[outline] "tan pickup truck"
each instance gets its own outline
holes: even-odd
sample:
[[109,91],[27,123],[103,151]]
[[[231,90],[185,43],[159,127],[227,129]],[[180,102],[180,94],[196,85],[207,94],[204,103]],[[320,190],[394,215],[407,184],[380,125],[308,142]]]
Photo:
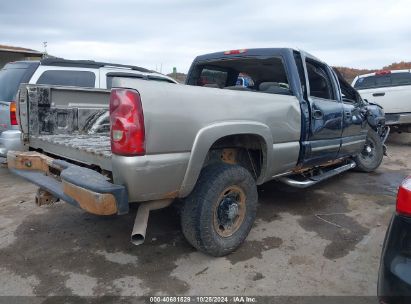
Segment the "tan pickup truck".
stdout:
[[[215,256],[225,255],[236,249],[246,238],[255,219],[258,198],[257,185],[275,179],[295,187],[307,187],[355,167],[368,173],[379,166],[383,158],[385,138],[388,134],[382,109],[364,102],[355,90],[327,65],[309,54],[291,48],[239,50],[216,53],[197,57],[190,68],[186,85],[149,80],[131,75],[124,75],[114,78],[111,93],[105,90],[29,85],[21,87],[18,102],[18,115],[25,145],[31,152],[8,152],[8,163],[11,171],[40,186],[39,203],[51,202],[58,198],[92,213],[105,215],[127,213],[131,202],[141,202],[132,234],[132,241],[139,244],[144,240],[149,210],[167,206],[175,200],[182,202],[181,215],[182,230],[188,241],[199,250]],[[250,78],[248,86],[236,85],[239,75]]]

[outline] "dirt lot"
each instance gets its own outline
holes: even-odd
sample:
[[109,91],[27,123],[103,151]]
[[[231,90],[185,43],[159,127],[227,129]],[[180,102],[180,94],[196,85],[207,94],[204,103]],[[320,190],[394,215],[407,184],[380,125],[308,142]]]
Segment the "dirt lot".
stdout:
[[284,190],[282,186],[273,182],[259,188],[260,202],[258,218],[245,244],[236,252],[227,257],[211,258],[192,249],[184,239],[180,230],[178,217],[172,209],[154,212],[150,218],[147,241],[144,245],[137,247],[129,244],[129,235],[132,227],[136,209],[129,215],[118,217],[96,217],[63,203],[41,208],[34,205],[34,186],[12,175],[4,168],[0,168],[0,295],[151,295],[155,294],[182,295],[375,295],[380,252],[386,228],[394,208],[396,188],[405,175],[411,172],[411,135],[392,135],[389,140],[389,156],[377,172],[370,174],[351,172],[339,176],[307,190]]

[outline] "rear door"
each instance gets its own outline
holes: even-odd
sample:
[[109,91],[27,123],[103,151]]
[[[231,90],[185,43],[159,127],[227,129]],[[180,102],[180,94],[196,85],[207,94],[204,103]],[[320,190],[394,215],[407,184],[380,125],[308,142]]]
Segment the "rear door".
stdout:
[[308,92],[308,98],[310,106],[310,123],[309,134],[307,138],[309,142],[305,142],[305,155],[304,164],[308,165],[322,164],[324,161],[333,160],[337,157],[341,144],[343,113],[343,107],[342,103],[339,99],[339,94],[333,76],[332,72],[328,66],[314,59],[305,57],[304,64],[306,72],[306,80]]
[[4,68],[0,70],[0,133],[6,130],[13,129],[13,128],[18,129],[18,125],[11,125],[10,116],[10,105],[12,101],[14,101],[18,88],[21,83],[28,82],[31,76],[38,65],[38,62],[16,62],[7,64]]
[[411,74],[409,70],[404,70],[400,71],[384,71],[375,73],[374,75],[358,78],[354,86],[360,93],[362,97],[370,102],[376,103],[382,106],[386,114],[399,113],[411,113]]

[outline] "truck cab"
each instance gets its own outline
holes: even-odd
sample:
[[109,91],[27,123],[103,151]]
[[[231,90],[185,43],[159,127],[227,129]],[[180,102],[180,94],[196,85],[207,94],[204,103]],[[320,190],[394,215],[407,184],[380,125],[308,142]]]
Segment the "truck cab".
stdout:
[[[379,129],[384,127],[385,118],[381,108],[367,104],[360,96],[343,78],[339,73],[317,58],[307,52],[291,49],[242,49],[204,55],[196,58],[191,66],[185,84],[217,89],[235,90],[282,95],[293,95],[298,98],[301,110],[301,134],[299,142],[299,154],[296,166],[300,168],[309,168],[331,160],[339,159],[353,155],[362,150],[365,144],[370,125],[365,114],[368,111],[373,113],[372,127],[384,138],[387,132]],[[240,86],[236,83],[243,75],[247,75],[252,86]],[[203,77],[207,77],[210,81],[206,84],[200,81]]]

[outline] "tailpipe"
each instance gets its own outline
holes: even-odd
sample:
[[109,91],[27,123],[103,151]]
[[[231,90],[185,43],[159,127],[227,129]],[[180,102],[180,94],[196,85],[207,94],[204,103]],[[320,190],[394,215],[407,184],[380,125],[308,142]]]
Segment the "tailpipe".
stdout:
[[150,211],[164,208],[170,205],[173,201],[173,199],[165,199],[163,200],[159,200],[142,203],[139,206],[136,216],[133,228],[131,235],[131,242],[135,245],[140,245],[144,243],[149,215]]

